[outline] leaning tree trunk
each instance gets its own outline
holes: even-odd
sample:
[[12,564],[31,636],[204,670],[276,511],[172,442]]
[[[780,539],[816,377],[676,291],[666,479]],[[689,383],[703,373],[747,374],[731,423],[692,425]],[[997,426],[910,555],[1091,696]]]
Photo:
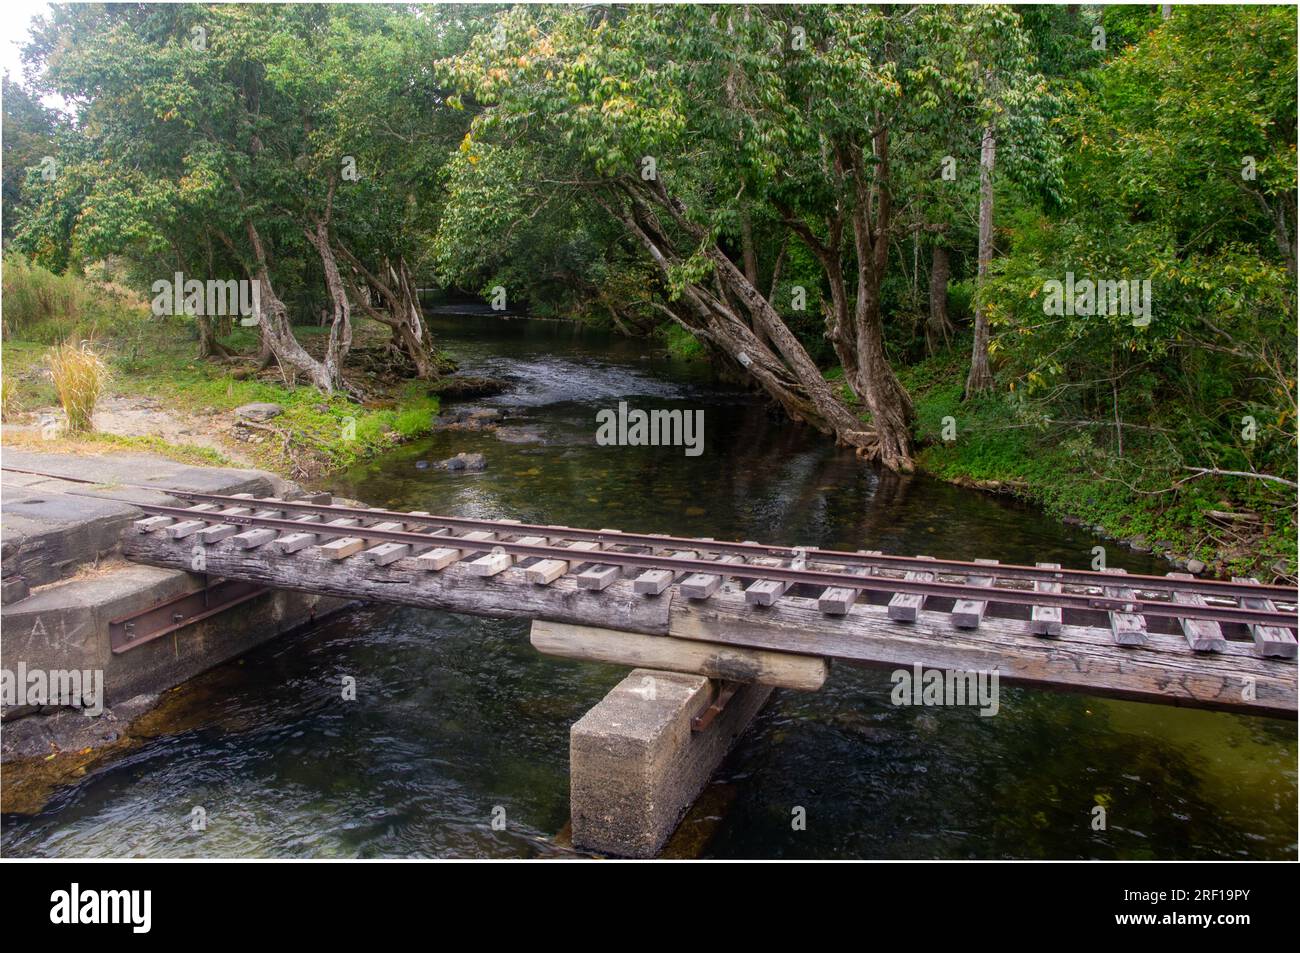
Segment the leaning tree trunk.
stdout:
[[966,398],[991,391],[994,384],[989,362],[989,330],[987,308],[983,298],[986,280],[992,256],[993,210],[993,193],[992,178],[995,156],[995,137],[993,128],[990,124],[984,129],[981,148],[980,173],[979,237],[974,334],[971,363],[965,390]]
[[873,138],[872,182],[868,187],[862,156],[852,152],[845,152],[845,167],[851,169],[855,202],[851,213],[857,269],[857,295],[854,314],[854,331],[861,398],[871,414],[876,439],[875,456],[889,469],[904,472],[912,471],[911,430],[915,414],[911,399],[895,375],[885,352],[881,287],[888,263],[889,235],[892,212],[892,198],[889,182],[889,143],[887,130],[882,129]]
[[329,337],[323,363],[325,372],[335,387],[343,384],[342,368],[352,341],[351,308],[331,245],[328,221],[318,219],[314,229],[304,229],[304,233],[320,257],[332,308],[332,315]]
[[926,354],[933,355],[942,346],[946,346],[954,329],[948,313],[947,296],[950,277],[950,252],[945,246],[937,244],[932,247],[932,258],[929,283],[929,315],[925,330]]
[[394,330],[404,350],[413,362],[419,379],[430,380],[440,377],[432,337],[425,323],[416,288],[412,280],[409,269],[403,257],[399,257],[397,268],[394,272],[396,288],[396,300],[394,304],[394,317],[399,318]]
[[246,222],[246,230],[253,248],[256,265],[255,276],[259,284],[259,312],[257,316],[262,334],[264,360],[268,352],[283,366],[287,365],[303,373],[313,385],[326,394],[332,394],[338,382],[323,363],[312,357],[294,337],[288,315],[288,309],[275,292],[271,280],[265,251],[260,234],[250,217]]

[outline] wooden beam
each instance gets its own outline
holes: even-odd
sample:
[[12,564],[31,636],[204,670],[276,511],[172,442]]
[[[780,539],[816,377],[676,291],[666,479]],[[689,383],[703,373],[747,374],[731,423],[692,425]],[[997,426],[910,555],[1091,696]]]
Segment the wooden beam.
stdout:
[[541,653],[572,659],[687,673],[741,682],[749,682],[806,691],[819,691],[827,677],[830,667],[824,658],[780,652],[711,645],[702,642],[641,634],[588,626],[537,620],[532,623],[531,642]]
[[[1297,640],[1295,635],[1286,627],[1255,625],[1251,624],[1248,628],[1254,641],[1257,654],[1263,657],[1284,658],[1297,658]],[[1242,607],[1259,611],[1274,612],[1277,608],[1271,600],[1264,598],[1242,597],[1239,601]],[[1234,577],[1233,582],[1260,585],[1259,580],[1249,577]]]
[[[955,602],[950,614],[953,626],[959,628],[973,629],[978,628],[987,608],[988,602],[983,600],[960,599]],[[993,577],[970,575],[965,582],[969,585],[980,588],[991,588],[993,584]],[[976,563],[997,566],[998,560],[976,559]]]
[[[891,597],[888,607],[888,617],[894,621],[905,622],[915,622],[926,598],[923,594],[915,593],[896,593]],[[908,581],[929,582],[934,580],[935,576],[933,572],[908,571],[903,578]],[[934,557],[917,556],[921,559],[931,559]]]
[[[1033,635],[1048,637],[1059,636],[1062,623],[1062,609],[1058,606],[1033,606],[1031,612],[1029,630]],[[1060,593],[1063,589],[1061,583],[1045,580],[1037,580],[1034,585],[1035,591],[1047,593]],[[1037,563],[1038,568],[1059,569],[1060,563]]]
[[1256,657],[1251,645],[1230,642],[1222,655],[1189,653],[1182,635],[1150,634],[1142,652],[1116,645],[1107,629],[1063,624],[1057,639],[1041,639],[1024,631],[1024,622],[990,618],[977,630],[953,630],[944,613],[922,611],[914,622],[901,625],[889,619],[886,607],[858,602],[844,618],[823,615],[814,600],[789,595],[762,614],[755,613],[739,593],[723,591],[704,604],[674,599],[669,618],[669,636],[748,647],[790,651],[894,669],[913,667],[978,671],[997,670],[1004,682],[1174,705],[1295,718],[1297,707],[1296,663]]
[[[1197,619],[1180,619],[1179,622],[1189,645],[1193,651],[1204,652],[1221,652],[1227,644],[1219,622]],[[1171,599],[1175,604],[1202,607],[1207,604],[1205,600],[1199,593],[1175,591]],[[1166,574],[1171,578],[1195,581],[1195,577],[1188,573],[1176,572]]]
[[[524,569],[527,581],[535,585],[547,586],[568,572],[571,564],[576,565],[580,560],[571,561],[556,559],[542,559]],[[600,549],[600,543],[595,541],[576,541],[566,548],[579,552],[590,552]]]
[[[1145,645],[1148,639],[1147,624],[1144,616],[1135,613],[1114,611],[1108,613],[1113,638],[1116,644],[1128,646]],[[1132,589],[1125,586],[1102,587],[1106,597],[1132,602],[1136,601],[1136,594]],[[1110,568],[1103,571],[1115,575],[1126,575],[1126,569]]]

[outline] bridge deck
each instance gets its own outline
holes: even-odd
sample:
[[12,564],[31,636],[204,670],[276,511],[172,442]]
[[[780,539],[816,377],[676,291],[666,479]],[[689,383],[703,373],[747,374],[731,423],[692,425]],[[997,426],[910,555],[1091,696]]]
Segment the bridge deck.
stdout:
[[151,514],[127,538],[124,551],[133,560],[283,588],[484,615],[531,618],[876,665],[998,671],[1003,681],[1175,704],[1295,718],[1297,703],[1295,590],[1248,580],[1220,581],[1065,569],[1049,564],[1015,566],[858,552],[854,553],[448,517],[332,505],[327,497],[291,500],[187,494],[195,507],[144,506]]

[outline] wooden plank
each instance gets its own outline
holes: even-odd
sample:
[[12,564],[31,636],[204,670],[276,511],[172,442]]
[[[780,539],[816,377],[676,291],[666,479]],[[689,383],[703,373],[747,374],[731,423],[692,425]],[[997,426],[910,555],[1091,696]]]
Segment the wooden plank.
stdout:
[[[360,561],[369,565],[386,565],[410,553],[410,544],[390,542],[381,543],[372,546],[368,541],[363,541],[363,545],[357,556]],[[405,522],[395,521],[377,523],[373,529],[403,531],[407,528]]]
[[[926,598],[923,594],[901,592],[893,595],[888,605],[887,614],[890,619],[901,622],[915,622]],[[934,580],[935,574],[931,572],[909,571],[904,576],[905,581],[930,582]],[[918,556],[917,559],[934,559],[927,556]]]
[[[440,571],[453,564],[472,551],[446,547],[440,547],[421,554],[412,558],[418,567],[427,571]],[[494,538],[494,533],[482,531],[466,533],[463,537],[451,537],[451,542],[458,538],[477,541],[482,540],[490,540]]]
[[[780,580],[760,580],[753,581],[745,590],[746,603],[756,606],[770,606],[789,590],[791,583]],[[795,554],[790,560],[783,562],[760,560],[760,564],[784,565],[788,568],[799,570],[805,569],[807,564],[806,549],[796,546]]]
[[[1198,652],[1221,652],[1227,645],[1219,622],[1197,619],[1186,619],[1180,618],[1179,621],[1190,648]],[[1197,607],[1207,606],[1205,599],[1197,592],[1173,591],[1171,601],[1178,605]],[[1170,578],[1191,581],[1195,581],[1195,577],[1190,573],[1174,572],[1166,574]]]
[[829,666],[824,658],[787,653],[712,645],[696,641],[539,620],[532,623],[531,642],[541,653],[572,659],[695,674],[732,681],[756,683],[806,691],[819,691],[827,678]]
[[[255,528],[230,538],[230,542],[235,548],[246,549],[253,549],[279,538],[290,535],[279,530],[262,528]],[[292,520],[296,523],[309,523],[320,522],[323,518],[318,514],[312,514]]]
[[[676,573],[672,570],[666,569],[651,569],[640,574],[633,582],[634,592],[648,596],[658,596],[668,588],[676,579],[686,577],[687,573]],[[697,553],[693,551],[673,551],[666,554],[671,557],[693,559],[697,558]]]
[[[957,628],[971,629],[978,628],[985,614],[988,603],[984,600],[959,599],[955,601],[951,614],[952,625]],[[967,579],[967,584],[979,588],[991,588],[993,584],[993,577],[970,575]],[[994,566],[998,564],[998,560],[976,559],[977,563]]]
[[[210,524],[202,520],[186,520],[178,522],[174,522],[163,527],[168,538],[173,539],[185,538]],[[192,512],[211,512],[222,508],[216,504],[201,504],[186,509]]]
[[[206,526],[195,534],[198,540],[206,544],[215,542],[240,532],[240,528],[233,524],[218,524]],[[252,510],[246,507],[231,507],[220,511],[213,515],[220,516],[241,516],[250,514]]]
[[[528,582],[535,585],[545,586],[549,585],[569,571],[571,561],[556,559],[543,559],[525,568],[525,575]],[[590,552],[598,550],[600,546],[599,541],[576,541],[566,548],[579,552]]]
[[[1059,606],[1033,606],[1028,630],[1034,635],[1046,637],[1054,637],[1059,636],[1063,619],[1062,610]],[[1034,585],[1036,592],[1059,593],[1063,590],[1061,583],[1047,580],[1037,580]],[[1060,563],[1039,562],[1037,567],[1049,569],[1060,569]]]
[[[1132,612],[1112,611],[1108,613],[1113,638],[1116,644],[1127,646],[1145,645],[1148,639],[1147,624],[1144,616]],[[1128,601],[1136,601],[1136,595],[1132,589],[1125,586],[1102,587],[1106,597]],[[1103,571],[1113,575],[1126,575],[1126,570],[1117,568],[1108,568]]]
[[[488,577],[496,575],[511,567],[521,558],[502,551],[494,551],[478,558],[466,564],[469,571],[476,576]],[[546,541],[543,537],[530,536],[514,540],[520,544],[527,545],[544,545]]]
[[[1293,659],[1297,657],[1297,638],[1290,630],[1281,626],[1251,625],[1247,626],[1253,638],[1257,654],[1264,657]],[[1270,612],[1277,611],[1274,603],[1267,598],[1242,597],[1238,600],[1242,608]],[[1250,585],[1261,585],[1257,579],[1248,577],[1234,577],[1233,582]]]
[[596,565],[585,570],[576,577],[579,588],[595,591],[602,591],[622,576],[622,568],[614,565]]
[[[839,616],[846,615],[857,600],[859,590],[842,587],[829,587],[822,592],[818,598],[818,607],[823,614]],[[867,576],[874,575],[874,569],[868,566],[853,570],[855,574]],[[869,556],[878,556],[882,553],[877,550],[871,551],[858,550],[861,554]]]
[[[289,533],[272,542],[268,548],[275,552],[285,555],[295,553],[313,546],[322,538],[316,534],[303,532],[305,533]],[[321,524],[330,527],[351,527],[359,524],[361,520],[353,518],[340,518]],[[306,522],[306,518],[294,522]]]
[[279,530],[267,528],[256,528],[230,537],[230,543],[237,548],[246,549],[252,549],[265,544],[275,539],[279,534]]
[[[723,575],[698,572],[687,576],[679,585],[679,591],[684,598],[697,600],[708,599],[721,587]],[[743,557],[736,555],[725,555],[716,560],[719,563],[740,563],[744,561]]]

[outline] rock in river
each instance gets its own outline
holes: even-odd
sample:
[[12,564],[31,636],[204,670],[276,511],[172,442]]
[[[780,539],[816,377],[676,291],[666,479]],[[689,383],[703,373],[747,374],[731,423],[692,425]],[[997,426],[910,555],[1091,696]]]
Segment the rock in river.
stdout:
[[474,472],[486,470],[486,461],[484,455],[480,453],[466,453],[462,452],[453,457],[438,462],[417,461],[416,469],[428,469],[443,470],[451,472]]

